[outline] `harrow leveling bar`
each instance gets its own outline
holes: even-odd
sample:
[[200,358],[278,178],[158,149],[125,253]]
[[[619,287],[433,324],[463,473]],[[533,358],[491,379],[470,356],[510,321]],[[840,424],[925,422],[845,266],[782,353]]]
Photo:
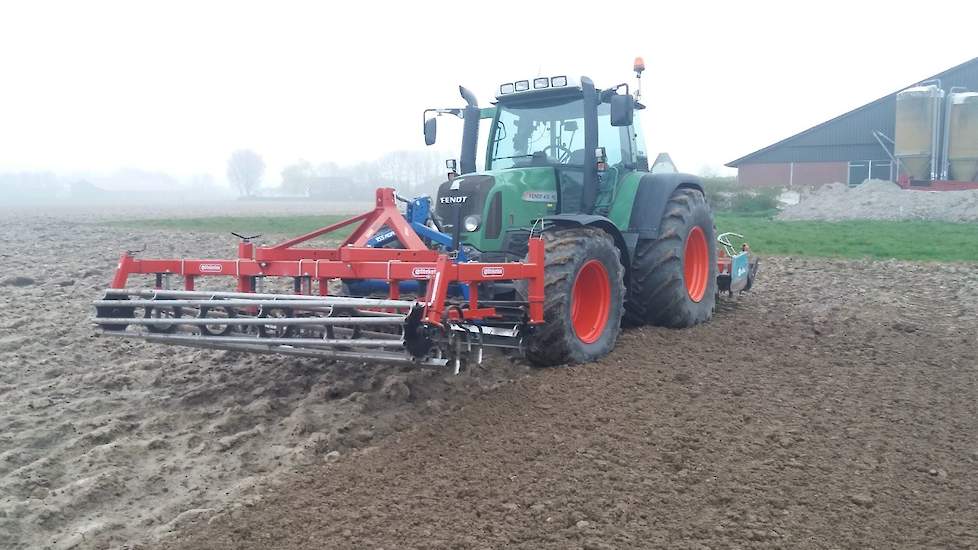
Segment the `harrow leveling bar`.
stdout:
[[[237,259],[143,259],[130,252],[123,253],[109,289],[95,303],[94,322],[104,335],[142,339],[148,342],[254,353],[432,366],[453,366],[457,373],[463,360],[481,361],[483,346],[519,349],[524,334],[543,321],[544,259],[542,239],[530,239],[527,261],[494,263],[458,261],[447,250],[430,249],[396,207],[394,189],[382,188],[376,191],[376,207],[369,212],[272,246],[256,247],[248,238],[239,243]],[[389,295],[384,299],[329,295],[329,283],[334,280],[353,281],[367,279],[385,281]],[[498,282],[521,282],[527,290],[525,301],[482,301],[478,288]],[[352,224],[359,224],[340,246],[333,248],[298,246]],[[292,277],[294,294],[257,292],[266,277]],[[200,278],[233,278],[235,290],[211,291],[195,289]],[[392,231],[404,248],[370,248],[367,242],[380,231]],[[399,282],[419,281],[425,295],[402,299]],[[155,282],[152,288],[128,288],[131,277],[150,274]],[[467,298],[449,298],[448,285],[454,283],[468,286]],[[164,288],[173,276],[182,278],[183,290]]]

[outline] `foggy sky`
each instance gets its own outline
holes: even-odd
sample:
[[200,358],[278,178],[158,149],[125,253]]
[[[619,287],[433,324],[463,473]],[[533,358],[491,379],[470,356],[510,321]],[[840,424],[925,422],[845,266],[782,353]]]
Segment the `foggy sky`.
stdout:
[[[252,148],[266,158],[266,182],[275,183],[282,167],[300,158],[344,164],[375,158],[392,149],[422,149],[421,112],[425,107],[462,105],[456,86],[464,83],[487,106],[500,82],[552,74],[589,75],[599,87],[632,80],[631,59],[642,54],[646,62],[643,123],[651,152],[669,151],[681,170],[697,172],[705,165],[717,166],[977,55],[974,39],[978,2],[943,2],[938,11],[954,15],[935,27],[925,5],[890,2],[681,2],[663,6],[653,2],[431,2],[360,3],[334,2],[31,2],[3,3],[0,18],[0,171],[110,172],[128,166],[182,176],[209,172],[223,182],[226,160],[233,149]],[[439,149],[449,148],[450,132],[442,132]],[[939,28],[938,34],[924,39],[927,28]]]

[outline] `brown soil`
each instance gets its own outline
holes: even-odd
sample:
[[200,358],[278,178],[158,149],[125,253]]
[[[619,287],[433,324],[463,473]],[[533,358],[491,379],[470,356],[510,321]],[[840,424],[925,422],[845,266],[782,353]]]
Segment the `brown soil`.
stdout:
[[626,330],[616,352],[597,365],[538,370],[499,359],[458,378],[438,372],[333,364],[172,348],[93,337],[90,302],[106,286],[120,250],[148,248],[143,256],[227,256],[235,242],[225,235],[186,235],[79,224],[91,214],[0,211],[0,548],[142,548],[156,540],[165,548],[646,547],[978,547],[978,351],[978,279],[973,266],[884,262],[821,261],[783,258],[767,260],[755,294],[723,305],[712,323],[689,331]]
[[233,504],[205,521],[190,522],[179,538],[164,539],[163,548],[739,548],[743,547],[822,548],[966,548],[978,546],[978,300],[978,279],[972,266],[790,259],[767,260],[755,294],[723,305],[713,322],[685,332],[650,328],[626,331],[615,353],[597,364],[536,371],[488,393],[457,397],[453,412],[430,416],[356,451],[303,468],[261,498]]
[[[374,442],[441,411],[452,410],[477,395],[531,371],[526,365],[504,363],[471,376],[457,377],[441,372],[385,366],[363,366],[168,347],[94,336],[91,301],[101,296],[123,249],[146,249],[142,257],[233,256],[235,238],[218,234],[192,235],[112,228],[79,222],[80,213],[0,212],[0,484],[0,550],[135,547],[211,517],[226,505],[251,502],[285,473]],[[248,211],[249,205],[230,204],[213,212]]]

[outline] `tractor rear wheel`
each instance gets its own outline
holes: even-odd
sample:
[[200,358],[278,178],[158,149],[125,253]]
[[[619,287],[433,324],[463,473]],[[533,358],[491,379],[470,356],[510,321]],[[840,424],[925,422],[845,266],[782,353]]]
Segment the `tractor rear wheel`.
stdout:
[[614,347],[619,337],[625,291],[620,253],[609,234],[595,227],[575,227],[545,231],[543,235],[545,250],[545,283],[544,324],[536,328],[525,343],[526,356],[533,365],[544,366],[594,361],[609,353]]
[[710,320],[717,300],[715,229],[712,213],[702,193],[696,190],[681,188],[673,192],[666,206],[660,225],[658,238],[639,240],[633,258],[628,297],[625,304],[625,322],[631,325],[648,324],[676,328],[688,327]]

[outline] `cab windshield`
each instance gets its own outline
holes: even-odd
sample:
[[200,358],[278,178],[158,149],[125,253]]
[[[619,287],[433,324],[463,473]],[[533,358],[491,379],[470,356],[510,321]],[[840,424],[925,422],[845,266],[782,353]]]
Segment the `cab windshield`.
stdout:
[[[498,115],[489,141],[491,169],[500,169],[541,164],[554,165],[583,166],[585,157],[583,105],[583,99],[572,99],[550,104],[533,104],[522,106],[498,105]],[[622,145],[619,128],[610,127],[610,111],[608,103],[598,105],[599,144],[606,148],[609,164],[620,162],[622,158]]]

